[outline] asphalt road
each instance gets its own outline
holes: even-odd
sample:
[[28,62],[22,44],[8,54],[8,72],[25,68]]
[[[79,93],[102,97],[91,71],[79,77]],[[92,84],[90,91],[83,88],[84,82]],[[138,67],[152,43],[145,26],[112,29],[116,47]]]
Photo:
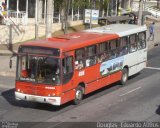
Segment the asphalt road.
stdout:
[[[97,127],[97,123],[75,123],[77,124],[69,123],[64,122],[118,122],[133,121],[160,122],[160,46],[149,51],[148,58],[148,68],[145,69],[140,73],[134,76],[129,79],[127,85],[123,87],[117,84],[117,83],[99,90],[86,96],[80,105],[75,106],[70,103],[68,103],[59,107],[55,107],[47,104],[34,103],[21,101],[16,101],[14,97],[14,77],[0,77],[0,121],[4,123],[5,121],[14,122],[31,122],[27,123],[20,124],[24,127],[34,127],[32,128],[46,127],[50,128],[52,127],[56,128],[57,127],[61,128],[62,127]],[[41,122],[56,122],[54,123],[40,123]],[[38,121],[39,123],[33,123]]]

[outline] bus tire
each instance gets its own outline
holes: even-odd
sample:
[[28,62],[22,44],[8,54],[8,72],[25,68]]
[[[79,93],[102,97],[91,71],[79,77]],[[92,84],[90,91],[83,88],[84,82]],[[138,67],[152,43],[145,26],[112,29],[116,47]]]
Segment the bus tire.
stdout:
[[77,105],[80,103],[83,98],[83,87],[79,86],[76,88],[75,95],[75,99],[73,101],[74,104]]
[[128,79],[128,70],[129,69],[125,68],[122,70],[122,74],[120,82],[121,85],[125,85]]

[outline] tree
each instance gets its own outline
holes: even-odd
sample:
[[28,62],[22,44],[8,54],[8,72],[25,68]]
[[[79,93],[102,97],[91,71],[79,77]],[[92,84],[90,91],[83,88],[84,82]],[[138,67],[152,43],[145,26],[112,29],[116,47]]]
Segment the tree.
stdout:
[[88,8],[90,8],[90,0],[72,0],[72,4],[71,5],[73,9],[77,15],[77,19],[79,20],[80,14],[81,14],[83,18],[84,13],[84,10]]
[[52,24],[53,18],[52,20],[53,16],[53,8],[54,10],[53,4],[54,0],[48,0],[47,3],[47,11],[46,24],[46,38],[52,37]]
[[56,0],[55,5],[58,9],[60,14],[61,24],[62,22],[61,27],[61,28],[64,32],[64,34],[66,34],[68,29],[68,17],[69,13],[70,3],[71,0],[57,0],[59,1]]
[[55,0],[54,4],[55,6],[55,10],[58,10],[60,14],[62,26],[62,31],[63,29],[65,34],[66,32],[66,27],[68,23],[67,22],[69,13],[69,9],[73,8],[74,11],[75,9],[77,14],[77,19],[79,19],[79,14],[80,12],[83,17],[84,17],[84,9],[88,9],[92,8],[95,9],[99,9],[102,16],[104,16],[104,14],[108,15],[108,7],[110,0]]
[[157,8],[160,9],[160,0],[157,0]]
[[105,13],[106,17],[108,16],[108,12],[109,6],[108,6],[110,2],[110,0],[103,0],[102,8],[103,12],[102,15],[103,17]]
[[140,0],[139,3],[139,10],[138,21],[138,25],[142,25],[142,19],[143,21],[142,17],[143,5],[143,0]]

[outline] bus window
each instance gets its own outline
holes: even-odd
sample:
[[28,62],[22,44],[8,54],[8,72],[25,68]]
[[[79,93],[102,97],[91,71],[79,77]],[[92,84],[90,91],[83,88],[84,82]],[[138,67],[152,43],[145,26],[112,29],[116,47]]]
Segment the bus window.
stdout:
[[117,57],[117,49],[116,51],[117,45],[117,40],[113,40],[111,41],[110,42],[110,48],[111,58],[109,59],[113,59]]
[[[36,71],[35,73],[36,69],[36,62],[32,60],[30,60],[30,56],[20,55],[18,57],[18,62],[17,60],[18,64],[17,79],[17,80],[30,81],[34,81],[35,83],[36,79],[35,81]],[[31,63],[32,61],[32,65]]]
[[86,48],[86,57],[87,55],[86,63],[86,67],[88,67],[96,64],[96,45],[92,45],[94,46],[90,46]]
[[138,49],[142,49],[146,48],[146,33],[144,32],[142,32],[138,34]]
[[102,53],[108,50],[109,48],[109,43],[108,42],[104,42],[104,43],[99,44],[99,53]]
[[109,43],[110,42],[105,42],[100,44],[99,45],[99,50],[98,59],[98,63],[104,62],[105,60],[109,59],[108,55]]
[[110,59],[111,55],[109,52],[105,52],[98,55],[98,63],[100,63]]
[[37,60],[38,58],[37,63],[37,79],[38,83],[54,84],[60,84],[60,63],[58,59],[57,58],[45,57],[38,57]]
[[134,35],[130,35],[129,40],[130,44],[129,42],[130,47],[129,45],[130,51],[130,53],[137,51],[137,35],[135,33]]
[[122,56],[127,54],[128,52],[128,42],[127,44],[128,40],[128,37],[122,37],[121,39],[120,37],[119,44],[119,56]]
[[110,48],[111,50],[115,50],[117,46],[116,41],[117,43],[117,40],[113,40],[111,41],[110,42]]
[[59,59],[45,56],[34,56],[30,55],[24,56],[20,55],[18,58],[18,66],[19,68],[17,74],[17,78],[18,80],[34,82],[46,84],[50,84],[55,85],[60,84],[60,73],[59,69],[60,65],[60,61]]
[[73,74],[73,57],[69,56],[71,57],[67,57],[62,60],[62,65],[63,79],[63,84],[65,84],[72,78]]
[[81,49],[76,50],[75,55],[75,68],[76,70],[80,70],[84,68],[85,66],[85,49],[83,48]]
[[27,78],[28,77],[27,66],[28,65],[27,62],[27,57],[25,56],[19,56],[19,63],[18,64],[22,66],[19,66],[18,75],[17,77],[19,78],[23,77],[21,78]]

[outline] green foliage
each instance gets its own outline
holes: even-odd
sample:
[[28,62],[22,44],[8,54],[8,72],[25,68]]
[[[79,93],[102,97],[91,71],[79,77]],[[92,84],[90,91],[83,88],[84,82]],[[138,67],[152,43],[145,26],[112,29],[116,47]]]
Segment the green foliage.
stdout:
[[79,8],[84,7],[88,8],[90,5],[89,0],[73,0],[73,3],[72,1],[71,6],[74,8],[72,9],[77,9],[79,6]]
[[104,10],[107,11],[109,2],[111,1],[109,0],[104,0],[103,7]]
[[110,1],[111,0],[54,0],[55,8],[57,8],[54,10],[58,10],[57,9],[60,10],[64,9],[65,11],[68,2],[70,2],[70,9],[71,7],[76,10],[78,8],[87,8],[85,9],[89,8],[88,9],[92,7],[93,9],[97,9],[104,10],[106,13],[107,11],[108,5]]
[[60,9],[64,8],[66,1],[69,1],[67,0],[54,0],[54,4],[55,8],[59,8]]

